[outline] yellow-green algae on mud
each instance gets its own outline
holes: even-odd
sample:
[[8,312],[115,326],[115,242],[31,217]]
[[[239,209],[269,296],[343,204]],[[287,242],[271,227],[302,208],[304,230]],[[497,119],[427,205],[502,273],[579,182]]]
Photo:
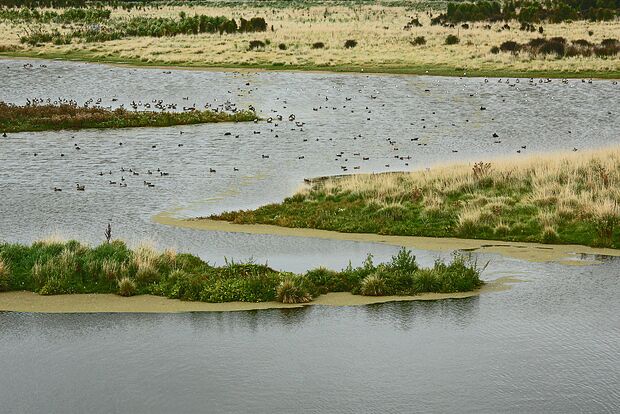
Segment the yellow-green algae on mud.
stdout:
[[310,305],[337,306],[354,306],[401,301],[458,299],[471,297],[493,292],[498,292],[509,290],[512,284],[521,281],[515,278],[505,277],[487,283],[479,289],[468,292],[446,293],[428,293],[412,296],[366,296],[356,295],[346,292],[335,292],[322,295],[305,304],[286,304],[278,302],[259,302],[255,303],[245,302],[208,303],[193,301],[184,301],[151,295],[142,295],[130,297],[123,297],[113,294],[71,294],[46,296],[26,291],[0,292],[0,312],[4,311],[38,313],[165,313],[241,311],[283,308],[297,308]]
[[333,231],[303,228],[292,228],[258,224],[235,224],[219,220],[203,219],[182,219],[176,218],[170,213],[164,212],[154,216],[153,221],[160,224],[199,230],[255,234],[275,235],[289,237],[301,237],[385,244],[434,251],[447,251],[460,250],[475,251],[481,253],[495,253],[510,257],[533,262],[546,262],[553,261],[571,265],[587,265],[599,262],[592,259],[581,260],[580,255],[595,256],[620,256],[620,250],[605,248],[596,248],[579,245],[558,245],[520,242],[504,242],[491,240],[471,239],[422,237],[418,236],[395,236],[361,233],[345,233]]

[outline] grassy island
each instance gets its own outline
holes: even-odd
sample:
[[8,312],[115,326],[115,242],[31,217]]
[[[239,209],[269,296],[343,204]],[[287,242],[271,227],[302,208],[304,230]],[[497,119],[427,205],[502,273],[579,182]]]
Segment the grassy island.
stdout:
[[409,251],[403,249],[388,263],[375,265],[370,255],[361,267],[355,268],[351,266],[339,272],[318,268],[301,275],[274,270],[265,265],[228,262],[224,267],[215,267],[190,254],[178,254],[170,249],[160,253],[145,245],[130,250],[121,240],[90,247],[76,242],[41,241],[29,246],[14,244],[0,244],[0,291],[31,291],[46,295],[77,293],[116,293],[123,296],[149,294],[184,300],[220,303],[233,301],[250,302],[278,301],[284,303],[305,303],[322,294],[333,292],[348,292],[366,296],[411,295],[429,292],[444,293],[467,292],[481,287],[483,283],[479,277],[481,269],[461,255],[456,255],[451,263],[436,262],[432,268],[420,268]]
[[389,235],[472,238],[508,241],[577,244],[589,246],[620,248],[620,231],[617,225],[620,221],[620,148],[609,148],[595,151],[563,153],[537,156],[521,159],[435,167],[425,171],[353,175],[316,180],[282,203],[266,205],[255,210],[226,212],[209,218],[241,224],[268,224],[286,227],[310,228],[351,233],[369,233]]
[[72,129],[95,128],[152,127],[159,127],[205,123],[251,121],[256,119],[256,113],[249,111],[240,111],[235,113],[219,112],[207,110],[198,110],[182,112],[169,112],[131,111],[119,108],[114,110],[97,107],[84,107],[73,104],[42,104],[21,106],[0,102],[0,133]]

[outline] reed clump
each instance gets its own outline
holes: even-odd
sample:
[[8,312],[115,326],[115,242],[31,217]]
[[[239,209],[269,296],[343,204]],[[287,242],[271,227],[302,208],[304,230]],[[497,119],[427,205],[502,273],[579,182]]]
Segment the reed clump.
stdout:
[[120,108],[112,110],[99,107],[86,107],[68,103],[56,104],[34,104],[22,106],[0,102],[0,132],[15,132],[94,128],[152,127],[158,127],[218,122],[243,122],[255,120],[256,116],[254,112],[248,111],[238,111],[233,113],[204,110],[198,110],[183,112],[177,112],[131,111]]
[[281,203],[267,205],[251,211],[227,212],[210,217],[240,224],[260,223],[291,227],[301,227],[348,232],[440,237],[458,237],[546,243],[565,243],[620,248],[620,207],[620,149],[614,147],[600,150],[542,155],[517,160],[513,159],[435,167],[425,171],[394,173],[353,175],[316,181]]
[[[351,292],[357,294],[388,295],[416,294],[426,292],[452,292],[469,291],[481,287],[480,270],[476,264],[458,256],[449,264],[437,263],[434,268],[436,282],[428,291],[417,280],[421,272],[410,252],[403,249],[387,264],[373,265],[370,255],[361,267],[354,268],[350,265],[340,272],[319,268],[300,274],[278,271],[260,264],[227,262],[224,266],[215,267],[190,254],[180,254],[169,251],[159,252],[146,244],[131,250],[124,242],[116,240],[93,248],[75,241],[42,243],[38,242],[28,246],[17,244],[0,244],[0,291],[25,290],[47,295],[79,293],[114,293],[123,296],[150,294],[191,301],[218,302],[242,301],[247,302],[279,301],[285,303],[307,303],[319,295],[331,292]],[[371,288],[370,275],[379,279],[382,289]]]

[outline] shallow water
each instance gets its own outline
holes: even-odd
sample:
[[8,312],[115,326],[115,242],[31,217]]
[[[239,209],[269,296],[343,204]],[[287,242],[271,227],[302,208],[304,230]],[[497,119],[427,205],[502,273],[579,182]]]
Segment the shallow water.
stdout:
[[[239,107],[256,106],[263,118],[283,114],[282,122],[188,126],[156,129],[93,130],[10,134],[0,142],[0,240],[30,242],[52,232],[90,242],[100,242],[109,219],[115,236],[134,242],[147,239],[163,247],[193,252],[210,261],[252,258],[282,269],[299,271],[322,264],[337,269],[352,261],[358,264],[369,251],[380,261],[396,252],[396,246],[264,235],[200,231],[156,225],[151,216],[165,210],[186,217],[275,202],[291,194],[305,177],[340,173],[346,164],[349,173],[425,168],[437,163],[515,155],[551,150],[596,148],[618,142],[620,87],[607,81],[534,83],[477,79],[302,73],[228,73],[124,68],[77,63],[35,61],[32,69],[23,68],[24,61],[2,60],[0,64],[0,100],[24,104],[27,97],[85,99],[101,97],[104,107],[161,99],[184,106],[235,102]],[[426,303],[396,303],[359,307],[326,307],[217,314],[145,315],[61,315],[0,313],[0,402],[8,412],[367,412],[455,411],[476,412],[617,412],[620,408],[619,259],[602,258],[602,265],[574,267],[553,263],[533,263],[492,255],[479,255],[478,261],[492,260],[482,276],[487,280],[509,275],[525,280],[506,292],[490,293],[477,298]],[[421,264],[431,264],[439,254],[416,249]],[[165,178],[146,174],[159,168],[171,174]],[[126,189],[107,183],[125,178]],[[74,191],[75,183],[86,184],[86,192]],[[287,120],[291,112],[303,126]],[[153,181],[155,188],[144,187],[143,180]],[[494,145],[494,131],[503,143]],[[136,177],[121,168],[139,171]]]

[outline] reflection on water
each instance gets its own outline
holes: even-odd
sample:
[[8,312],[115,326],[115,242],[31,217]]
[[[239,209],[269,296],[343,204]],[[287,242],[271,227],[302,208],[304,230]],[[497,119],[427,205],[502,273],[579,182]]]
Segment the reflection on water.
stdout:
[[562,274],[551,272],[520,284],[518,289],[459,300],[389,303],[356,307],[313,307],[242,312],[167,314],[0,314],[2,360],[0,370],[11,375],[0,376],[0,397],[9,413],[18,412],[223,412],[412,412],[614,412],[620,408],[620,381],[618,279],[609,262],[584,272],[582,267],[561,268]]

